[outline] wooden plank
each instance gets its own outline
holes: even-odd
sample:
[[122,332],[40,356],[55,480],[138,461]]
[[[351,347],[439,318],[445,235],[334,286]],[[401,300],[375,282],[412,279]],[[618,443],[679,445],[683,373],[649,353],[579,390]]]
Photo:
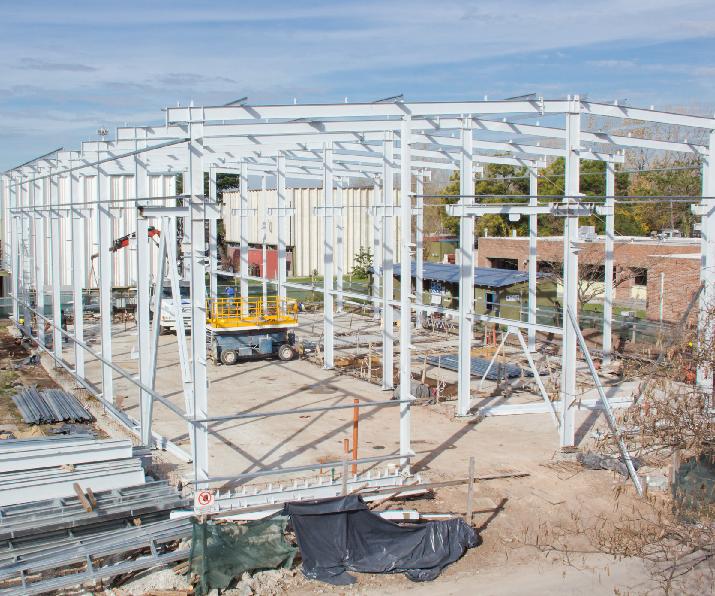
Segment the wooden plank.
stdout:
[[88,512],[92,512],[93,508],[90,502],[87,498],[82,489],[79,483],[74,483],[73,488],[80,502],[84,509]]

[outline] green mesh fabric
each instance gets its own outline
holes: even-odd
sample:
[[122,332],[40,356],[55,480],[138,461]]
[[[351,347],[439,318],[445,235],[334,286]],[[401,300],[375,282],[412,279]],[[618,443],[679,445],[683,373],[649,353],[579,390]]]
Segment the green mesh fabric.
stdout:
[[680,518],[689,523],[711,523],[715,515],[715,454],[709,453],[687,460],[681,464],[675,475],[672,490],[677,512]]
[[241,525],[234,523],[217,523],[211,520],[201,523],[194,521],[191,546],[189,572],[200,577],[195,592],[197,596],[203,596],[213,589],[226,589],[234,578],[239,578],[243,573],[291,566],[297,550],[286,541],[284,536],[288,517],[277,516],[272,518],[248,523]]

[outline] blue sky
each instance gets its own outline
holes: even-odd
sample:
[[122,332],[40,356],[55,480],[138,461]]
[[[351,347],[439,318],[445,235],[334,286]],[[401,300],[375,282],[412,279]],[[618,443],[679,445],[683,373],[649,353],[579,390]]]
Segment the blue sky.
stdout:
[[501,98],[534,92],[549,98],[581,93],[595,100],[628,99],[632,105],[681,106],[710,113],[715,108],[715,0],[593,0],[589,3],[557,0],[454,1],[450,0],[274,1],[124,0],[116,1],[0,0],[0,171],[60,146],[71,150],[83,139],[96,138],[97,127],[161,122],[161,107],[178,104],[220,104],[247,95],[252,103],[274,103],[372,100],[401,93],[409,100]]

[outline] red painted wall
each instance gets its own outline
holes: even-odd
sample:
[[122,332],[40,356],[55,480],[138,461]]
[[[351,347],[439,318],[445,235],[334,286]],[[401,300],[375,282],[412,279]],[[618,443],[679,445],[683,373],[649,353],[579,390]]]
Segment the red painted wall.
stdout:
[[[258,271],[258,276],[273,279],[278,277],[278,253],[277,249],[269,248],[266,251],[266,272],[262,272],[262,248],[257,248],[249,247],[248,257],[249,267],[253,271],[255,265]],[[231,262],[235,272],[240,271],[240,247],[228,247],[228,256]],[[287,267],[289,276],[291,275],[292,267],[292,253],[288,249],[287,256]]]

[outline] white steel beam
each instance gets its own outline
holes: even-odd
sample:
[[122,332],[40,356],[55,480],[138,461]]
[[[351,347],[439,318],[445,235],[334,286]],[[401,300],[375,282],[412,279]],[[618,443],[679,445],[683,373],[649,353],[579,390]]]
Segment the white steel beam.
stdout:
[[85,235],[84,231],[85,225],[80,206],[85,207],[80,200],[80,191],[79,187],[80,179],[78,173],[73,172],[69,174],[69,185],[70,203],[74,206],[71,211],[71,272],[74,330],[73,336],[76,340],[74,346],[75,374],[81,378],[85,378],[85,354],[80,342],[84,342],[84,325],[83,292],[86,279],[85,272]]
[[[474,220],[470,217],[462,217],[460,221],[459,236],[458,264],[460,276],[459,283],[459,336],[458,359],[458,393],[457,416],[468,416],[471,405],[471,349],[473,333],[474,275]],[[474,189],[473,166],[473,147],[472,124],[470,119],[465,118],[461,134],[462,149],[460,173],[460,204],[466,206],[474,203]]]
[[248,254],[249,250],[248,243],[248,223],[249,201],[248,174],[248,165],[243,159],[240,164],[239,192],[240,210],[239,228],[240,240],[240,294],[242,307],[244,315],[248,315],[248,308],[249,288],[248,275],[249,261]]
[[[709,141],[710,152],[708,157],[703,161],[702,174],[701,243],[701,278],[702,288],[699,307],[699,331],[701,346],[712,346],[715,335],[715,282],[715,199],[711,198],[715,195],[715,130],[710,130]],[[705,364],[701,364],[697,371],[697,383],[699,387],[708,396],[709,408],[713,403],[713,377],[715,373]]]
[[110,251],[113,235],[113,226],[110,205],[107,201],[109,197],[108,178],[99,164],[95,171],[95,193],[97,220],[98,248],[98,281],[100,297],[100,326],[102,365],[102,395],[104,400],[114,405],[114,397],[112,369],[108,363],[112,362],[112,345],[111,341],[113,312],[112,287],[113,273],[113,255]]
[[410,128],[410,118],[405,116],[402,124],[400,140],[401,173],[400,204],[400,281],[400,399],[399,423],[400,433],[400,454],[405,457],[399,461],[403,470],[409,471],[409,455],[413,455],[411,448],[411,413],[409,401],[411,397],[411,330],[412,304],[411,257],[412,217],[412,202]]
[[[384,217],[384,211],[380,216],[383,222],[383,259],[381,265],[382,284],[383,288],[382,323],[382,367],[383,373],[382,386],[383,390],[392,390],[394,386],[394,310],[392,303],[394,296],[394,289],[393,266],[395,258],[394,219]],[[389,130],[385,135],[383,154],[384,158],[383,171],[383,198],[382,203],[385,209],[394,207],[394,179],[393,175],[394,145],[394,134]]]
[[[534,213],[529,215],[529,246],[528,269],[528,318],[529,328],[527,334],[528,348],[528,352],[536,352],[536,330],[535,326],[537,321],[537,248],[538,226],[538,215]],[[529,191],[530,197],[529,202],[530,206],[534,207],[538,205],[538,172],[535,166],[528,167],[529,181]]]
[[[193,395],[191,415],[198,418],[208,417],[208,403],[207,352],[206,311],[205,218],[203,147],[198,140],[202,135],[202,125],[193,123],[190,127],[191,140],[188,144],[188,186],[184,189],[192,195],[190,199],[191,215],[186,219],[191,233],[189,243],[191,303],[191,353],[193,388]],[[209,477],[208,428],[205,422],[191,425],[195,481],[199,487]]]
[[[572,447],[575,441],[575,411],[574,404],[577,398],[576,392],[577,336],[573,321],[578,321],[577,307],[578,303],[578,215],[565,217],[564,241],[563,302],[562,310],[563,331],[561,385],[561,447]],[[574,198],[579,192],[580,158],[580,104],[577,96],[569,104],[569,110],[566,123],[568,151],[565,164],[565,189],[566,201],[570,204],[578,201]],[[566,314],[569,309],[576,315],[573,320]]]
[[[218,269],[218,219],[210,219],[208,223],[209,229],[209,297],[213,299],[217,298],[218,294],[218,280],[216,272]],[[209,166],[208,173],[209,201],[215,204],[217,201],[217,172],[215,168]]]
[[[143,217],[136,203],[133,210],[135,214],[137,267],[137,304],[136,308],[139,363],[139,381],[146,386],[152,386],[155,373],[151,366],[157,364],[152,355],[150,332],[150,273],[149,224],[147,219]],[[140,435],[142,446],[151,447],[152,441],[152,429],[153,397],[147,392],[140,389]],[[146,197],[149,193],[149,183],[146,167],[138,153],[134,158],[134,197]],[[180,312],[177,317],[181,316]]]
[[546,113],[564,113],[567,109],[568,103],[563,100],[535,100],[512,100],[445,102],[346,103],[336,104],[299,104],[256,106],[232,106],[170,107],[166,108],[166,119],[169,124],[193,122],[229,121],[273,119],[350,118],[387,117],[400,118],[408,114],[415,118],[421,116],[459,116],[465,114],[532,114],[536,116]]
[[602,353],[602,364],[607,365],[611,362],[613,305],[614,293],[614,250],[615,228],[615,164],[606,163],[605,193],[606,197],[605,204],[607,208],[605,218],[605,234],[604,295]]
[[[60,234],[60,212],[52,210],[49,215],[50,221],[50,231],[49,235],[50,247],[50,279],[52,286],[52,319],[56,326],[53,329],[53,352],[58,360],[62,360],[63,354],[63,339],[60,330],[62,323],[61,298],[61,258],[63,250]],[[62,181],[58,177],[54,177],[50,179],[49,196],[49,203],[51,207],[58,205],[60,201],[59,186]]]
[[423,312],[419,307],[423,304],[424,286],[423,273],[424,263],[424,182],[425,172],[421,170],[415,179],[415,208],[416,212],[415,221],[415,302],[417,306],[415,317],[415,329],[422,329]]
[[[44,281],[45,273],[45,219],[40,215],[30,213],[31,231],[33,237],[33,250],[32,255],[34,260],[33,279],[36,295],[36,309],[45,316],[45,285]],[[36,207],[44,207],[45,178],[35,180],[30,182],[31,206]],[[41,320],[37,319],[38,342],[46,347],[45,326]]]
[[[373,273],[372,277],[373,317],[374,320],[379,320],[381,311],[380,305],[383,253],[382,242],[383,244],[383,217],[372,217],[373,244]],[[383,195],[382,186],[382,180],[380,176],[376,176],[373,180],[373,201],[371,207],[379,209],[382,204]]]
[[344,304],[344,264],[345,260],[344,231],[344,218],[343,214],[344,200],[344,182],[342,177],[336,177],[335,209],[334,220],[336,272],[336,312],[342,313]]
[[282,154],[277,157],[276,164],[277,206],[276,212],[277,224],[277,247],[278,269],[278,285],[277,289],[279,298],[286,299],[287,263],[286,239],[288,230],[287,228],[286,211],[288,207],[287,201],[286,180],[286,167],[285,158]]
[[[331,143],[327,143],[324,149],[324,176],[323,189],[324,199],[323,204],[325,209],[323,221],[324,263],[323,288],[324,310],[323,355],[323,368],[331,370],[334,366],[334,311],[333,278],[334,247],[333,240],[333,194],[334,190],[333,161],[333,148]],[[262,275],[266,276],[265,269]]]
[[625,106],[599,103],[585,101],[581,101],[581,106],[584,113],[589,114],[612,117],[623,119],[636,120],[682,126],[701,128],[712,130],[715,129],[715,118],[679,114],[668,112],[629,107]]

